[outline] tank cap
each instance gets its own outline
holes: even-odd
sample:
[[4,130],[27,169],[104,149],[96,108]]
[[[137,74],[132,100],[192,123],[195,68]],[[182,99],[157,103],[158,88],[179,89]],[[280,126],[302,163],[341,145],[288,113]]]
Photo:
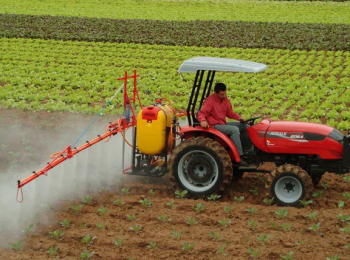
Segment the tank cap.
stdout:
[[158,113],[160,110],[160,108],[153,106],[149,106],[145,108],[142,111],[142,119],[147,120],[157,120]]

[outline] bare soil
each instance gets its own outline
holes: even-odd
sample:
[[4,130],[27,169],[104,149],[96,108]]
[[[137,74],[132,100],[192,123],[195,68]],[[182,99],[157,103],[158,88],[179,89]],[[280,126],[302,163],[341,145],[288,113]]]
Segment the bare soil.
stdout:
[[[168,175],[158,179],[125,175],[121,178],[109,181],[102,186],[94,187],[93,183],[82,193],[78,193],[74,196],[55,198],[32,218],[23,208],[20,214],[25,217],[18,223],[19,229],[26,232],[11,232],[4,221],[1,222],[0,259],[48,259],[52,258],[71,259],[82,259],[85,250],[92,254],[90,259],[324,259],[338,255],[342,259],[350,259],[350,249],[345,246],[350,244],[350,232],[343,229],[350,225],[350,221],[340,221],[338,214],[350,215],[350,202],[343,196],[343,192],[350,192],[350,183],[345,181],[343,177],[328,173],[324,175],[318,186],[314,187],[313,196],[306,199],[314,201],[305,207],[296,208],[268,205],[262,201],[269,197],[265,187],[265,174],[246,173],[240,180],[232,184],[226,194],[216,201],[181,198],[175,198],[175,191],[170,184]],[[87,126],[93,117],[89,116],[65,113],[27,112],[16,110],[0,110],[0,180],[6,180],[5,175],[15,174],[16,169],[28,168],[28,176],[33,166],[43,164],[43,156],[47,157],[49,143],[44,141],[55,137],[65,139],[67,132],[75,130],[82,120]],[[16,206],[15,194],[0,197],[2,204],[12,199],[12,206]],[[205,207],[197,213],[194,208],[200,203]],[[34,203],[31,199],[25,198],[21,205]],[[83,198],[89,195],[93,199],[88,203],[83,202]],[[50,256],[49,249],[57,248],[57,254]],[[1,219],[5,219],[11,211],[7,209],[9,213],[1,212]],[[58,230],[65,233],[55,238],[53,233]],[[285,209],[288,214],[281,217],[281,209]],[[70,221],[69,226],[63,227],[64,220]],[[81,209],[75,211],[73,206],[82,205]],[[23,240],[17,251],[14,245]],[[40,196],[35,199],[35,204],[40,204]],[[85,237],[89,234],[92,239],[89,243]],[[151,203],[148,207],[141,204],[147,201]],[[344,207],[338,207],[341,201],[345,202]],[[33,229],[27,229],[32,223]],[[315,217],[310,217],[314,211]],[[105,118],[107,125],[109,120]],[[242,201],[237,200],[244,197]]]

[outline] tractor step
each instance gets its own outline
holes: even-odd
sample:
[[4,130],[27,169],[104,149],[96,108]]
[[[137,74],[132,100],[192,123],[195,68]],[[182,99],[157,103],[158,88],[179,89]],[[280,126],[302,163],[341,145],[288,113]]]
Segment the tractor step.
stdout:
[[[166,167],[159,167],[161,168],[150,170],[136,170],[132,171],[131,169],[127,171],[124,172],[125,174],[130,175],[144,176],[151,177],[160,177],[164,176],[167,172],[167,171]],[[166,169],[163,169],[164,168]]]
[[255,172],[268,173],[272,172],[270,170],[266,170],[258,169],[258,166],[252,165],[250,166],[243,166],[237,167],[238,171],[245,172]]
[[239,166],[238,168],[239,170],[250,171],[257,171],[257,168],[259,168],[255,165],[249,166],[250,165],[246,166]]

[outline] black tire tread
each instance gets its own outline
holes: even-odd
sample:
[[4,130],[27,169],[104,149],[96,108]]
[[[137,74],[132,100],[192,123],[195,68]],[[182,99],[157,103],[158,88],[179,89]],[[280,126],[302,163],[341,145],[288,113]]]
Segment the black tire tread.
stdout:
[[[173,164],[180,152],[187,148],[191,146],[204,146],[212,150],[220,159],[223,164],[223,180],[218,190],[219,193],[224,193],[231,183],[233,170],[232,165],[231,159],[224,147],[217,142],[209,138],[205,138],[201,136],[199,137],[192,137],[182,142],[174,148],[169,160],[168,169],[170,176],[170,180],[174,189],[181,189],[174,176],[175,175]],[[196,197],[201,197],[199,196],[193,196]]]
[[291,164],[287,164],[278,167],[273,170],[268,176],[265,183],[265,187],[268,193],[272,198],[273,196],[272,191],[272,187],[273,181],[277,178],[282,174],[288,173],[292,173],[299,177],[303,183],[304,185],[305,190],[305,194],[304,198],[308,198],[311,197],[313,190],[313,185],[312,180],[308,173],[303,169],[300,167]]

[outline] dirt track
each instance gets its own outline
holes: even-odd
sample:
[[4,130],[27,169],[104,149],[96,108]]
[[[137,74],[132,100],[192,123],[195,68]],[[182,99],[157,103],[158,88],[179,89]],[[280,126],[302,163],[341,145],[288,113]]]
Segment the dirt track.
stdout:
[[[21,221],[17,223],[20,230],[25,232],[14,232],[6,222],[10,217],[12,205],[17,207],[13,194],[1,195],[1,204],[9,208],[1,213],[0,259],[49,259],[48,249],[58,247],[57,254],[62,259],[79,259],[84,250],[94,251],[91,259],[250,259],[258,258],[263,259],[325,259],[329,257],[339,255],[341,259],[349,259],[350,249],[345,246],[350,244],[350,231],[346,231],[350,221],[340,221],[338,214],[350,215],[350,201],[342,194],[350,191],[350,183],[345,181],[342,176],[326,174],[315,189],[313,194],[322,193],[319,197],[309,197],[314,202],[303,208],[284,208],[288,214],[284,217],[280,216],[281,207],[274,205],[268,205],[262,201],[267,197],[264,182],[264,175],[246,174],[237,182],[232,184],[227,194],[220,198],[218,202],[175,198],[175,191],[170,186],[167,176],[157,179],[143,177],[127,176],[117,179],[110,179],[98,184],[90,183],[85,190],[77,190],[73,195],[50,193],[44,195],[53,197],[47,205],[38,208],[34,217],[25,211],[25,205],[33,205],[34,199],[26,197],[21,206]],[[81,121],[86,127],[93,117],[70,114],[31,113],[14,110],[1,110],[0,125],[0,136],[1,144],[0,163],[1,177],[3,185],[16,185],[7,181],[9,175],[28,168],[28,176],[35,165],[45,165],[42,158],[50,153],[49,144],[45,140],[55,139],[56,143],[69,145],[63,141],[71,134],[77,135],[82,129],[75,130]],[[18,242],[23,239],[20,252],[8,245]],[[56,229],[65,234],[58,238],[50,237]],[[200,202],[205,208],[197,214],[194,209]],[[82,241],[87,234],[94,238],[90,244]],[[35,199],[35,205],[40,205],[42,197],[38,195]],[[81,198],[91,196],[92,200],[88,203],[83,202]],[[114,241],[125,239],[120,249]],[[68,227],[61,226],[65,219],[71,221]],[[42,181],[47,183],[53,177],[49,175]],[[81,209],[74,213],[74,206],[82,205]],[[345,207],[339,208],[340,201],[345,201]],[[152,202],[148,207],[141,204],[148,201]],[[140,234],[134,230],[141,226]],[[25,195],[31,192],[24,187]],[[236,198],[245,197],[240,203]],[[96,174],[104,172],[100,167]],[[191,218],[195,218],[194,223],[189,224]],[[314,219],[309,216],[316,211]],[[264,243],[261,239],[268,236]],[[31,223],[33,228],[27,231]],[[90,166],[95,165],[91,159]],[[156,194],[150,193],[151,188]],[[287,258],[288,253],[293,256]]]

